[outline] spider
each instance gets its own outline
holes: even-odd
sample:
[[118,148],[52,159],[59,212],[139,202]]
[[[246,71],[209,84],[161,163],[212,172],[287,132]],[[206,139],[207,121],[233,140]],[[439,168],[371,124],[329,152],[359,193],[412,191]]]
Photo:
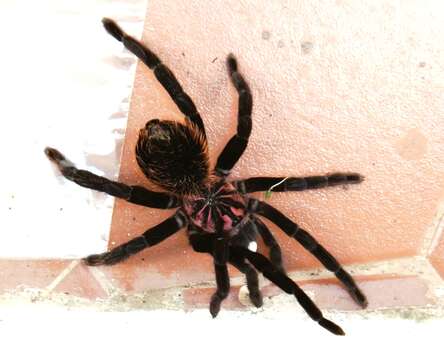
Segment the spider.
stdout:
[[[120,42],[154,72],[155,76],[185,117],[184,124],[168,120],[151,119],[140,131],[135,153],[137,162],[142,171],[151,182],[162,188],[165,192],[155,192],[140,186],[131,186],[96,175],[88,171],[79,169],[55,148],[46,147],[45,154],[58,168],[63,176],[83,187],[103,192],[141,206],[162,209],[178,208],[175,214],[131,240],[104,253],[91,255],[83,259],[85,264],[91,266],[116,264],[145,249],[161,242],[185,227],[192,248],[197,252],[210,254],[213,258],[216,281],[216,290],[210,301],[209,310],[214,319],[219,313],[222,301],[227,297],[230,286],[227,264],[232,265],[245,275],[251,303],[260,308],[263,302],[258,282],[258,271],[285,292],[294,296],[312,320],[335,335],[345,335],[344,331],[335,323],[325,318],[320,310],[296,283],[286,275],[282,262],[281,250],[275,238],[260,217],[264,217],[274,223],[289,236],[295,239],[339,279],[354,300],[365,309],[367,300],[352,278],[331,254],[308,233],[274,207],[249,195],[254,192],[265,191],[272,192],[300,191],[344,184],[355,184],[363,181],[363,176],[357,173],[334,173],[323,176],[297,177],[256,177],[233,181],[228,179],[230,172],[246,148],[252,127],[252,96],[249,86],[239,71],[235,57],[231,53],[227,58],[228,75],[238,94],[238,119],[237,132],[228,142],[217,159],[214,170],[209,169],[208,146],[203,121],[192,100],[185,92],[172,72],[153,52],[140,42],[127,34],[112,19],[104,18],[102,22],[107,32]],[[258,236],[269,249],[269,258],[255,251],[254,246]]]

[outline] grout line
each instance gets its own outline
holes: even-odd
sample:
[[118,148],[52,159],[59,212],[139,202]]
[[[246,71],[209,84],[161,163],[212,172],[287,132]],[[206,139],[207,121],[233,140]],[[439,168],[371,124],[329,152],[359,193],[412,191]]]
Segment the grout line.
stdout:
[[45,291],[50,292],[54,290],[72,271],[79,263],[81,261],[77,260],[73,260],[48,286],[44,289]]
[[[444,304],[444,283],[441,277],[428,259],[422,256],[413,256],[411,257],[401,258],[364,264],[359,264],[344,266],[344,269],[350,273],[353,277],[375,275],[389,275],[394,274],[400,276],[416,276],[423,280],[427,285],[430,296],[436,300],[437,304]],[[334,274],[325,269],[320,269],[315,269],[289,272],[288,276],[296,282],[310,280],[333,279],[335,278]],[[244,283],[242,275],[232,280],[233,285],[243,285]],[[269,283],[269,281],[260,276],[261,287]]]
[[[443,287],[444,284],[441,278],[434,268],[425,257],[421,256],[408,257],[393,259],[368,263],[360,264],[345,265],[342,267],[354,277],[377,275],[391,275],[393,274],[401,276],[417,276],[425,280],[432,288]],[[335,279],[335,275],[331,272],[324,268],[314,268],[314,269],[290,271],[286,274],[295,281],[317,280],[326,279]],[[243,285],[245,282],[242,274],[233,278],[232,285]],[[196,284],[196,287],[215,286],[215,281],[209,281],[201,284]],[[269,282],[262,277],[263,282]]]
[[434,217],[432,222],[427,229],[424,238],[423,244],[420,250],[420,254],[424,256],[428,256],[432,254],[433,251],[439,243],[440,239],[444,229],[444,201],[438,207],[437,211]]
[[[426,283],[430,297],[436,300],[437,304],[444,304],[444,283],[440,275],[426,257],[420,256],[412,256],[412,257],[383,261],[366,264],[358,264],[344,267],[352,276],[385,275],[395,274],[402,276],[416,276],[421,279]],[[322,268],[313,278],[313,272],[306,271],[297,273],[293,272],[289,274],[295,281],[329,278],[334,278],[334,274]]]
[[91,274],[108,296],[115,294],[119,291],[118,290],[107,277],[103,272],[99,270],[99,268],[92,266],[88,266],[88,270]]
[[[423,262],[427,261],[423,257],[415,256],[395,259],[393,259],[362,264],[344,265],[344,269],[349,272],[352,276],[369,275],[374,275],[395,274],[407,276],[418,275],[428,266]],[[312,270],[294,271],[288,274],[293,278],[299,280],[304,280],[328,278],[335,278],[334,274],[326,269],[322,268],[310,269]]]

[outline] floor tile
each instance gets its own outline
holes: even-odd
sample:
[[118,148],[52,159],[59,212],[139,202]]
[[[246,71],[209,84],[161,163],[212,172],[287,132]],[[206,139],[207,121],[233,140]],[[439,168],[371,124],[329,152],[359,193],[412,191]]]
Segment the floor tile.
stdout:
[[1,293],[28,288],[43,289],[51,285],[51,284],[57,277],[71,262],[71,260],[60,260],[56,259],[52,260],[34,259],[0,259],[0,291]]
[[55,292],[61,292],[67,295],[71,295],[89,299],[94,300],[98,298],[106,298],[108,295],[97,280],[93,276],[87,267],[79,263],[54,289]]
[[[444,100],[439,83],[444,83],[444,77],[436,68],[436,44],[427,34],[438,31],[442,24],[434,14],[436,5],[428,4],[430,11],[417,14],[415,6],[406,6],[390,12],[373,5],[332,8],[314,4],[290,5],[283,10],[278,3],[246,4],[234,1],[224,4],[199,1],[190,3],[154,1],[150,3],[143,39],[174,72],[181,83],[194,100],[204,119],[210,146],[210,157],[212,164],[236,128],[237,95],[228,79],[225,58],[231,51],[237,56],[240,70],[250,85],[254,98],[253,129],[247,150],[232,172],[233,179],[262,175],[311,175],[339,171],[358,171],[367,177],[363,184],[302,193],[274,194],[268,201],[310,232],[343,264],[362,263],[412,256],[420,252],[425,231],[433,216],[444,186],[444,164],[436,160],[443,154],[444,134],[441,121],[434,115],[441,112]],[[135,163],[134,150],[139,129],[151,118],[179,120],[183,117],[148,68],[138,64],[121,164],[120,180],[152,188]],[[155,248],[148,249],[139,256],[149,260],[152,282],[164,286],[174,285],[181,278],[196,282],[211,278],[212,267],[189,249],[185,235],[182,231]],[[171,211],[149,210],[117,200],[114,211],[110,247],[126,241],[171,215]],[[285,266],[290,270],[319,266],[318,262],[298,244],[267,222],[283,248]],[[140,276],[138,272],[125,267],[125,277]],[[362,23],[373,37],[361,39]],[[402,33],[395,24],[401,17],[404,25]],[[193,20],[183,26],[184,12]],[[416,55],[409,62],[399,53]],[[268,15],[259,19],[250,17],[252,13]],[[404,21],[415,14],[419,21]],[[254,194],[262,200],[265,194]],[[323,23],[312,20],[322,17]]]

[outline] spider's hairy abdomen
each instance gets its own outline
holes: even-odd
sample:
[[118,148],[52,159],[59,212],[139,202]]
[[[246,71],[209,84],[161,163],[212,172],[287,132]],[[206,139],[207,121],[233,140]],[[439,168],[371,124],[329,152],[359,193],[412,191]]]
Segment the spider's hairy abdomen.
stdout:
[[210,187],[206,191],[199,195],[188,196],[183,198],[184,208],[192,223],[200,229],[208,233],[227,233],[232,236],[236,234],[240,228],[248,220],[246,206],[246,199],[230,184],[223,181]]
[[136,148],[136,159],[142,171],[152,182],[168,191],[182,195],[200,193],[205,186],[209,175],[208,155],[206,139],[195,125],[189,122],[185,125],[178,122],[154,119],[149,121],[144,128],[140,130],[139,137]]

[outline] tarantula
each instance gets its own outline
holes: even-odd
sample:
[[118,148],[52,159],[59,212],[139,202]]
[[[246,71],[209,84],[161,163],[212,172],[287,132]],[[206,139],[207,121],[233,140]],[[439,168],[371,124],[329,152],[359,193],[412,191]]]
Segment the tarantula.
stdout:
[[[367,300],[350,275],[345,271],[334,257],[307,232],[279,211],[266,203],[248,195],[260,191],[287,192],[359,183],[364,179],[359,173],[335,173],[323,176],[297,177],[256,177],[234,181],[228,179],[231,170],[246,148],[252,127],[252,97],[249,86],[239,71],[235,57],[230,54],[227,59],[228,74],[238,94],[238,119],[237,132],[229,141],[218,158],[214,170],[209,170],[208,146],[203,121],[192,100],[185,92],[172,72],[153,52],[140,42],[127,34],[112,20],[105,18],[102,23],[109,34],[119,41],[153,71],[156,77],[185,117],[184,124],[168,120],[155,119],[148,121],[140,131],[135,153],[138,165],[149,180],[166,191],[155,192],[140,186],[132,186],[109,180],[85,170],[78,169],[56,149],[47,147],[45,152],[49,159],[56,164],[64,177],[84,187],[103,192],[141,206],[162,209],[178,208],[174,215],[135,238],[102,254],[90,255],[82,260],[89,266],[116,264],[146,248],[156,245],[181,229],[186,228],[190,244],[195,251],[209,254],[213,256],[217,288],[211,299],[209,309],[213,318],[218,314],[222,301],[227,297],[230,286],[227,264],[231,264],[245,275],[251,301],[257,307],[262,306],[262,298],[258,283],[258,271],[284,291],[294,296],[310,317],[320,325],[336,335],[344,335],[343,329],[324,317],[319,309],[297,284],[286,275],[283,267],[280,247],[272,234],[258,216],[262,216],[274,223],[288,235],[294,238],[340,280],[354,300],[363,307],[367,307]],[[252,248],[258,235],[269,249],[269,259]]]

